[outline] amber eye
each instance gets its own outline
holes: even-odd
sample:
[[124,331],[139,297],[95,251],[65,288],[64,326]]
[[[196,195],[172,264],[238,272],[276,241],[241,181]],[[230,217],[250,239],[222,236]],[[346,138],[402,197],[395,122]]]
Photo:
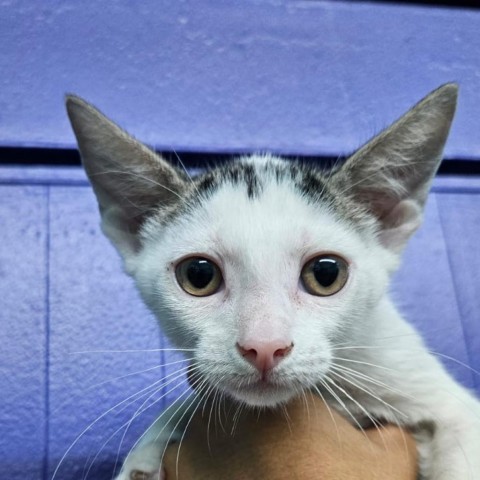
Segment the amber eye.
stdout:
[[184,291],[195,296],[208,296],[213,294],[220,288],[222,281],[222,276],[220,270],[216,264],[210,260],[200,257],[192,257],[184,260],[177,265],[176,270],[176,277],[179,284]]
[[334,294],[341,290],[346,283],[348,276],[348,265],[346,261],[340,257],[332,254],[326,254],[312,259],[306,263],[302,270],[301,277],[304,286],[308,293],[319,296],[329,296]]

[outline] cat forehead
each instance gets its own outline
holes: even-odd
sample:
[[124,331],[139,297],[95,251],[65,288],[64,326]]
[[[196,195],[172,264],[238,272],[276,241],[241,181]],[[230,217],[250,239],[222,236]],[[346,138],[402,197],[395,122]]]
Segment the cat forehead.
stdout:
[[271,176],[264,175],[235,182],[224,182],[212,193],[207,194],[201,207],[210,224],[221,227],[229,225],[232,230],[240,231],[245,230],[247,235],[257,231],[263,231],[273,233],[289,228],[296,230],[309,226],[314,226],[318,221],[320,216],[332,218],[334,216],[326,214],[332,209],[331,204],[328,200],[320,201],[322,195],[320,191],[317,201],[313,202],[305,195],[293,181],[283,179],[279,181]]
[[254,155],[240,158],[221,167],[212,170],[200,176],[195,183],[196,193],[204,197],[208,197],[227,184],[242,189],[249,199],[259,198],[266,187],[270,187],[274,184],[281,185],[287,185],[299,195],[311,201],[322,199],[326,202],[330,192],[326,187],[327,182],[319,170],[300,163],[287,161],[267,154],[268,155]]
[[[297,256],[299,252],[319,248],[329,250],[340,247],[337,243],[345,239],[351,229],[337,218],[328,203],[311,203],[285,182],[278,183],[271,180],[262,182],[260,193],[250,197],[244,186],[226,183],[214,194],[206,200],[203,206],[203,214],[199,217],[202,224],[198,224],[197,229],[205,232],[204,240],[213,242],[226,253],[231,252],[234,257],[236,253],[243,255],[245,251],[254,252],[261,258],[267,251],[270,257],[274,250],[283,255]],[[204,228],[207,223],[208,229]]]
[[354,206],[350,206],[328,184],[328,177],[316,169],[268,156],[254,156],[242,159],[202,175],[194,180],[191,197],[186,209],[180,209],[174,221],[166,225],[171,246],[179,254],[188,253],[188,249],[206,250],[217,248],[236,251],[243,251],[255,248],[259,253],[270,247],[286,253],[317,246],[326,249],[333,249],[349,242],[358,229],[348,216],[353,214]]
[[[349,195],[350,185],[342,185],[337,182],[332,182],[334,171],[326,172],[317,166],[283,159],[268,154],[243,157],[220,168],[214,169],[196,178],[194,188],[196,197],[203,201],[227,190],[232,194],[232,187],[237,188],[236,193],[242,194],[249,200],[260,200],[252,203],[257,209],[262,203],[266,204],[276,201],[276,205],[293,206],[307,205],[334,211],[338,218],[350,224],[359,230],[371,230],[375,223],[373,216]],[[285,197],[274,194],[281,191]],[[235,206],[230,201],[230,207]],[[246,207],[246,202],[240,203]]]

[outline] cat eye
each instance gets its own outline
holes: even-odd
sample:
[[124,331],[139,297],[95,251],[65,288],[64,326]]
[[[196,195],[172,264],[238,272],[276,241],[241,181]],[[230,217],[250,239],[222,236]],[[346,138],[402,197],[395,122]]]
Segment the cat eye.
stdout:
[[348,265],[346,261],[340,257],[332,254],[326,254],[314,258],[307,262],[303,268],[301,274],[301,278],[304,286],[308,293],[318,296],[330,296],[340,291],[346,283],[348,278]]
[[222,281],[222,277],[219,267],[212,261],[202,257],[190,257],[179,263],[176,268],[176,276],[178,283],[182,289],[190,295],[202,297],[214,294],[220,288]]

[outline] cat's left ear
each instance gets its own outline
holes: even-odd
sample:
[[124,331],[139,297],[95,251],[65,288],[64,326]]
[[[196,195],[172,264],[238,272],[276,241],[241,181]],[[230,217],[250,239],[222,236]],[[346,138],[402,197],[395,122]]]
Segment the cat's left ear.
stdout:
[[449,83],[432,92],[392,125],[370,141],[349,158],[338,172],[334,174],[332,181],[338,190],[347,194],[365,207],[376,217],[380,225],[380,241],[387,248],[397,253],[402,251],[408,239],[421,223],[423,210],[431,182],[441,161],[443,150],[455,112],[458,90],[457,84]]

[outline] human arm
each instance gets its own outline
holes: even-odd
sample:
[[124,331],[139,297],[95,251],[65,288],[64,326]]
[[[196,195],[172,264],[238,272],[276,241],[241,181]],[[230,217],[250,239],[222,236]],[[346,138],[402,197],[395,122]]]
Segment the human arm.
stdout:
[[405,430],[390,426],[359,431],[340,415],[326,406],[319,397],[311,398],[308,402],[308,409],[304,399],[299,399],[288,405],[288,423],[281,410],[275,411],[265,411],[260,414],[251,412],[243,414],[236,426],[234,435],[229,431],[233,424],[223,424],[224,431],[217,420],[211,418],[209,427],[209,410],[200,411],[194,416],[180,449],[177,443],[168,448],[164,462],[168,480],[176,478],[177,460],[178,455],[178,480],[248,480],[260,479],[277,480],[311,479],[332,480],[358,480],[388,478],[392,480],[414,480],[416,476],[416,449],[412,436]]

